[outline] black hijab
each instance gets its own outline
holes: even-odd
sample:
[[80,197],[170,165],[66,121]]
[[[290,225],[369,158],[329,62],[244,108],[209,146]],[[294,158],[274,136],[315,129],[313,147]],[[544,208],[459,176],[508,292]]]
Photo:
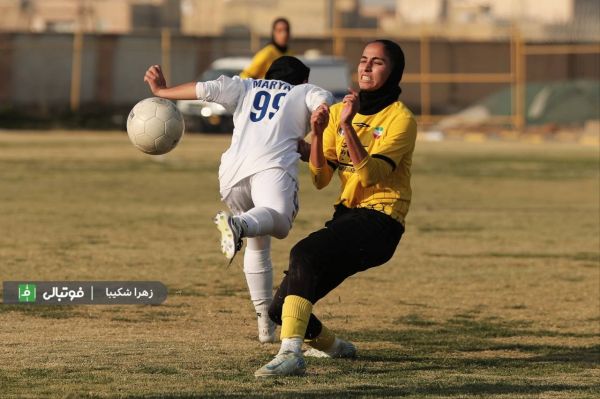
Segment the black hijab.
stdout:
[[389,40],[376,40],[369,43],[381,43],[384,47],[386,54],[389,58],[392,64],[392,70],[387,80],[379,89],[372,91],[359,91],[360,107],[358,113],[365,115],[372,115],[382,110],[397,100],[401,92],[399,85],[405,65],[405,61],[403,52],[400,46],[394,42]]
[[303,62],[296,58],[291,56],[282,56],[275,60],[271,65],[265,75],[265,79],[271,79],[284,81],[290,84],[295,85],[301,84],[308,80],[309,76],[310,70]]
[[287,27],[289,36],[290,26],[290,25],[289,21],[285,18],[280,17],[280,18],[275,19],[272,25],[271,35],[271,39],[270,43],[276,47],[280,52],[285,53],[287,52],[288,48],[288,46],[281,46],[276,43],[274,39],[274,31],[277,24],[281,22],[285,23]]

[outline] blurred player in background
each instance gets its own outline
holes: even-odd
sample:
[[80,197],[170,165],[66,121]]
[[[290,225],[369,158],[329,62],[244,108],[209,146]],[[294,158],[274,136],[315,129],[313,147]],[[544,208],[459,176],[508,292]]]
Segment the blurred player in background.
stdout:
[[272,23],[271,41],[266,46],[256,53],[251,62],[240,74],[240,77],[245,78],[263,79],[265,76],[268,69],[275,60],[284,55],[288,55],[288,44],[290,37],[290,25],[288,20],[284,18],[278,18]]
[[220,193],[223,200],[235,216],[220,211],[215,218],[215,223],[221,233],[221,250],[230,261],[241,248],[243,237],[248,237],[244,258],[244,270],[251,297],[258,317],[259,340],[264,343],[275,341],[275,324],[269,319],[268,310],[273,298],[272,265],[270,253],[271,236],[281,239],[287,236],[298,210],[297,162],[300,156],[297,151],[298,141],[304,138],[309,130],[309,120],[313,112],[328,117],[328,106],[334,101],[331,93],[307,82],[310,70],[299,60],[293,57],[284,56],[275,61],[267,71],[265,80],[233,78],[222,76],[213,81],[188,83],[168,88],[159,65],[149,67],[144,78],[155,96],[171,99],[197,99],[219,103],[233,114],[234,129],[230,148],[222,155],[219,170]]
[[[403,51],[396,43],[385,40],[375,40],[365,47],[358,66],[359,94],[351,90],[341,103],[332,106],[326,128],[313,118],[311,122],[313,133],[309,165],[314,185],[319,189],[328,185],[336,169],[341,181],[341,194],[336,202],[334,216],[324,227],[297,243],[291,251],[289,269],[276,294],[269,312],[272,319],[281,325],[281,349],[273,360],[255,372],[256,377],[305,374],[304,356],[333,357],[353,357],[357,354],[354,345],[338,338],[312,314],[313,305],[350,276],[356,273],[385,263],[392,257],[404,231],[404,222],[411,199],[410,172],[416,137],[416,123],[412,114],[398,99],[400,92],[399,84],[405,65]],[[313,348],[302,354],[301,350],[303,339]]]

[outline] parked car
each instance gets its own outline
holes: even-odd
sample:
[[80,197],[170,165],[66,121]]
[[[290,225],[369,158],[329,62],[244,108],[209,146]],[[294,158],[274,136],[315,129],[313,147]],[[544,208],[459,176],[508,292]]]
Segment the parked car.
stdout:
[[334,96],[336,102],[340,102],[347,93],[351,83],[349,69],[348,65],[344,58],[327,55],[311,55],[307,52],[306,55],[298,57],[311,69],[309,78],[309,82],[330,91]]
[[[348,66],[344,59],[332,56],[325,56],[307,52],[304,56],[298,56],[311,70],[309,83],[315,84],[332,92],[337,102],[343,98],[350,84],[350,78]],[[233,127],[232,115],[225,108],[218,104],[197,100],[177,100],[177,106],[184,116],[186,124],[186,128],[192,131],[232,133]],[[199,77],[200,81],[214,80],[223,75],[230,76],[238,75],[250,62],[252,58],[244,57],[227,57],[215,60],[208,69]]]

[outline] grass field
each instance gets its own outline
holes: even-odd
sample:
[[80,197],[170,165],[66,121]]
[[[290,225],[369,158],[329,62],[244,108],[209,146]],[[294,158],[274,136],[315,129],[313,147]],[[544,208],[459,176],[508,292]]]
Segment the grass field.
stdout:
[[[168,286],[170,296],[162,306],[0,306],[0,397],[75,397],[174,398],[211,397],[244,398],[264,397],[565,398],[600,397],[600,186],[598,148],[560,144],[532,145],[513,143],[464,144],[419,142],[414,158],[413,183],[414,195],[405,235],[393,259],[387,264],[349,279],[315,307],[315,311],[334,331],[356,343],[360,353],[356,361],[309,359],[307,377],[257,381],[252,372],[274,356],[279,346],[258,344],[254,316],[245,285],[240,258],[228,269],[218,249],[216,232],[210,220],[220,207],[216,175],[219,153],[227,147],[229,136],[189,136],[167,157],[151,159],[132,148],[125,134],[61,133],[0,133],[0,280],[160,280]],[[289,238],[274,243],[275,284],[279,283],[290,246],[328,220],[338,188],[337,181],[325,190],[315,191],[302,167],[300,212]]]

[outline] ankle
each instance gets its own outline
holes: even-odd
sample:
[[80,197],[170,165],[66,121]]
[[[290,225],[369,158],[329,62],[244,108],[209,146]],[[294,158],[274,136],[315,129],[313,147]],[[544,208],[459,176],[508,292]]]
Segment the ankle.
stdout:
[[293,337],[295,338],[283,338],[281,344],[281,346],[279,352],[280,354],[286,352],[302,353],[301,352],[301,351],[303,339],[298,337]]
[[233,224],[238,228],[240,234],[240,238],[245,237],[247,236],[248,226],[245,220],[237,216],[233,216],[232,219]]

